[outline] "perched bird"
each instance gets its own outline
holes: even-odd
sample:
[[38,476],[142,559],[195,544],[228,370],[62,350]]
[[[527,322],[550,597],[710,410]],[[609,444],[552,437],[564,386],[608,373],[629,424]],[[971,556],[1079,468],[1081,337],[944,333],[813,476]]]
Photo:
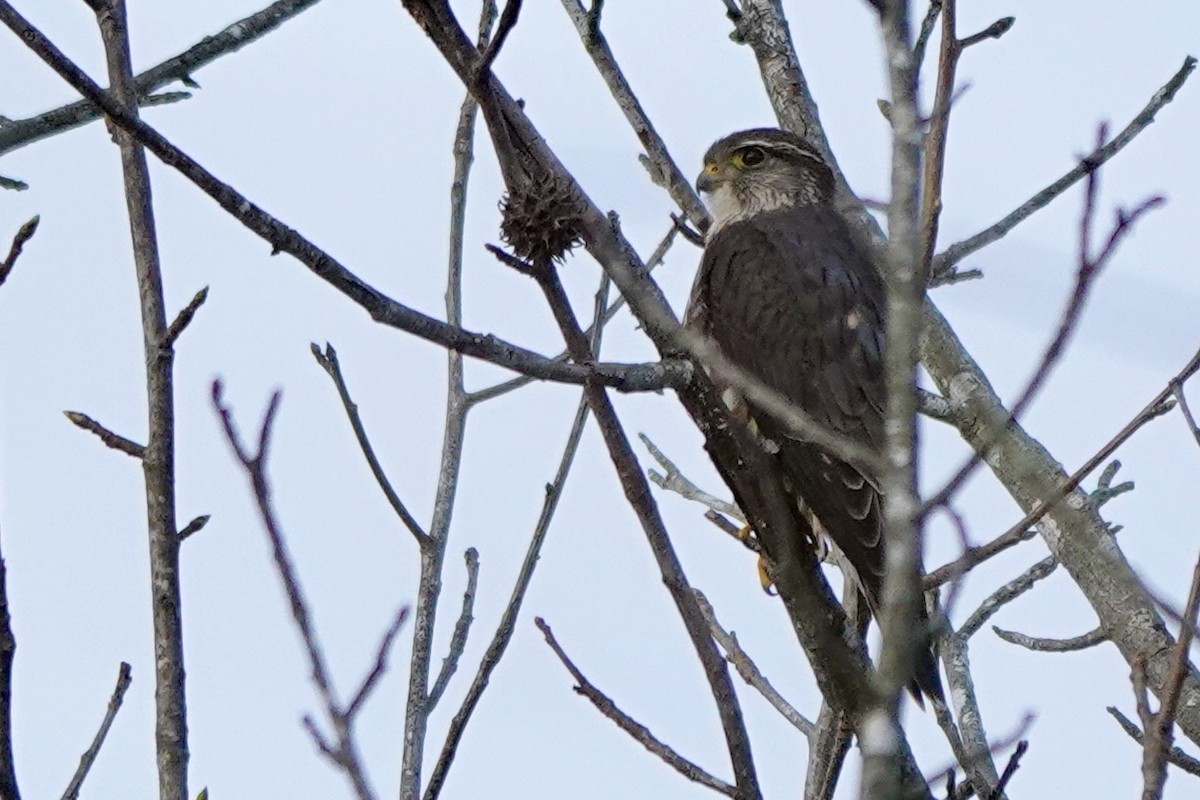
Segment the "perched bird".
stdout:
[[[710,337],[727,358],[788,399],[822,425],[856,443],[883,452],[886,391],[883,362],[885,291],[881,276],[833,204],[834,176],[817,149],[800,137],[776,128],[739,131],[716,142],[707,152],[696,188],[706,196],[713,216],[685,321]],[[880,608],[885,564],[881,498],[876,480],[868,471],[790,433],[784,425],[747,402],[745,409],[762,435],[772,444],[786,488],[844,555],[872,614]],[[943,698],[940,680],[932,650],[921,647],[914,684],[929,697]]]

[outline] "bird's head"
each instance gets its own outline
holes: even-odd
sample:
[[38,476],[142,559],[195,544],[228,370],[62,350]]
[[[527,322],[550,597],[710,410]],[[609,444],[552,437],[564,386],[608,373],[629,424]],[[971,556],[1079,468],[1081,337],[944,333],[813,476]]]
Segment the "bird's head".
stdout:
[[722,138],[711,146],[705,155],[703,169],[696,183],[697,190],[706,195],[713,217],[711,232],[733,221],[748,218],[760,213],[797,205],[825,203],[831,200],[834,187],[833,172],[814,146],[799,136],[779,129],[762,128],[741,131]]

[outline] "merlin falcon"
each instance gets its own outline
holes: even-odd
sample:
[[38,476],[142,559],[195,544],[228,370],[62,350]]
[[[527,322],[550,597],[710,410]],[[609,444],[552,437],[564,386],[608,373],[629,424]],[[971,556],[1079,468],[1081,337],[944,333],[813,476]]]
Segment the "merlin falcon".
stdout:
[[[883,362],[885,291],[881,277],[833,204],[834,176],[817,149],[800,137],[778,129],[761,128],[734,133],[716,142],[707,152],[696,188],[707,196],[712,215],[703,257],[688,304],[686,323],[709,336],[728,359],[782,395],[829,430],[876,451],[883,452],[886,390]],[[771,444],[787,490],[841,551],[870,610],[878,616],[885,565],[881,499],[874,476],[822,448],[791,434],[785,425],[740,399],[730,401],[734,410],[747,412],[759,431]],[[920,648],[914,686],[929,697],[943,697],[936,661],[929,647]]]

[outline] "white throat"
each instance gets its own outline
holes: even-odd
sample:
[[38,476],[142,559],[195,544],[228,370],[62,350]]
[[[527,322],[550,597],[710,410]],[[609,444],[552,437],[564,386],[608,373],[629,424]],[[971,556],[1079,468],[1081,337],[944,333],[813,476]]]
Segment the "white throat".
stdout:
[[789,205],[789,197],[786,192],[772,190],[758,191],[749,191],[739,196],[727,182],[721,184],[706,197],[712,220],[705,239],[710,239],[720,230],[728,224],[746,219],[761,213],[778,209]]

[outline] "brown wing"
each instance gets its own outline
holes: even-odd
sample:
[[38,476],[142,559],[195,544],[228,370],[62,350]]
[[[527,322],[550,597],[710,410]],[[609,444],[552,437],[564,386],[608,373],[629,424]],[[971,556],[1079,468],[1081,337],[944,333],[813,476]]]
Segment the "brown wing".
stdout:
[[[702,305],[704,327],[729,358],[790,399],[820,423],[866,446],[881,447],[885,390],[882,365],[884,290],[878,275],[856,245],[840,216],[824,206],[802,206],[763,214],[724,226],[707,245],[694,301]],[[761,431],[780,446],[779,458],[792,485],[850,561],[872,606],[877,607],[883,572],[880,499],[869,475],[810,443],[793,438],[767,414],[755,414]]]
[[[763,214],[724,226],[708,241],[695,287],[688,316],[705,330],[729,358],[795,403],[818,422],[865,446],[882,450],[886,389],[883,364],[885,293],[881,280],[840,216],[830,207],[807,205]],[[815,515],[855,569],[858,582],[873,612],[879,608],[885,567],[881,500],[873,476],[814,445],[792,436],[769,415],[755,412],[750,406],[761,432],[779,446],[778,460],[792,489]],[[919,699],[918,687],[931,697],[943,698],[933,651],[922,648],[913,695]]]

